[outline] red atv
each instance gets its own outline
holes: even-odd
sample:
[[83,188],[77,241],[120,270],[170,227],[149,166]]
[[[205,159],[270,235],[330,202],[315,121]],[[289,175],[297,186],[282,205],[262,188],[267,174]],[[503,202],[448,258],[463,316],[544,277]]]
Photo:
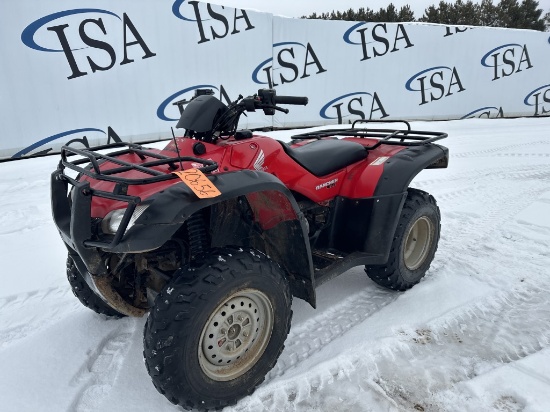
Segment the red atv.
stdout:
[[[412,287],[424,276],[434,258],[440,234],[440,213],[433,196],[407,186],[422,169],[448,167],[448,150],[432,142],[446,137],[445,133],[413,131],[407,121],[405,130],[358,128],[356,121],[350,129],[333,129],[295,135],[289,144],[236,128],[241,114],[261,109],[269,116],[278,111],[289,112],[276,104],[307,104],[307,98],[275,96],[275,90],[264,90],[226,106],[204,89],[188,102],[178,102],[182,113],[177,127],[186,129],[185,135],[175,139],[162,150],[145,149],[137,144],[118,143],[86,150],[63,146],[60,163],[51,180],[53,218],[68,249],[67,276],[76,297],[86,306],[99,313],[113,317],[149,315],[144,332],[144,354],[146,366],[156,388],[172,402],[186,408],[219,409],[253,392],[277,361],[291,324],[291,304],[293,295],[316,306],[315,287],[355,266],[365,265],[367,275],[380,286],[401,291]],[[106,155],[104,149],[123,148]]]

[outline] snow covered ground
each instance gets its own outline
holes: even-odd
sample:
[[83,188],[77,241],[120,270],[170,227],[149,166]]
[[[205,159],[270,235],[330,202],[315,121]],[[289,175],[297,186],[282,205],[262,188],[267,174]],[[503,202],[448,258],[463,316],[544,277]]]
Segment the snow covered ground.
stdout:
[[[318,310],[299,300],[293,302],[293,325],[284,350],[276,366],[256,392],[226,411],[550,411],[550,118],[504,120],[470,120],[413,124],[414,129],[447,131],[450,137],[442,143],[452,150],[449,169],[423,171],[412,184],[435,195],[442,212],[442,235],[436,259],[424,280],[405,294],[386,291],[370,281],[359,267],[318,288]],[[4,412],[41,411],[173,411],[178,410],[153,388],[142,361],[142,331],[145,319],[108,320],[86,309],[72,295],[64,274],[66,253],[50,217],[49,175],[59,161],[55,156],[0,164],[0,410]],[[290,132],[273,132],[277,138],[288,138]]]

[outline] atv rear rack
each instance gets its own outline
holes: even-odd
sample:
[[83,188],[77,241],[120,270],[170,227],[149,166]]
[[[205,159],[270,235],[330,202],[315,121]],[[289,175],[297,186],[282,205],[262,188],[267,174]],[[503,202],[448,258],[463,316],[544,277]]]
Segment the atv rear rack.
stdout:
[[[367,138],[374,138],[380,140],[372,146],[365,146],[365,150],[370,150],[375,149],[383,144],[391,145],[410,146],[418,146],[427,145],[444,138],[448,137],[447,133],[427,131],[420,131],[412,130],[409,122],[400,120],[356,120],[352,125],[352,129],[327,129],[313,132],[309,132],[291,136],[294,140],[317,139],[322,139],[327,137],[336,136]],[[359,123],[405,123],[408,129],[376,129],[358,128],[354,127]]]

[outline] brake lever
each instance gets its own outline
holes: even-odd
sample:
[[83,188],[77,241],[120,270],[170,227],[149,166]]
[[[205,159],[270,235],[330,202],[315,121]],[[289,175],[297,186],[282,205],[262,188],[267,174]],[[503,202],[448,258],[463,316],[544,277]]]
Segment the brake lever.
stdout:
[[278,106],[272,105],[262,105],[261,108],[263,109],[267,108],[268,109],[272,109],[283,112],[283,113],[288,114],[289,112],[289,110]]

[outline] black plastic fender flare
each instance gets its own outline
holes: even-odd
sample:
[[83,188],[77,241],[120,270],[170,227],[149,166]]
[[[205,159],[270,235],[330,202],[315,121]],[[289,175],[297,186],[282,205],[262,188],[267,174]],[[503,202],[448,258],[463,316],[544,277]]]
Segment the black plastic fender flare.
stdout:
[[286,197],[300,220],[304,235],[307,239],[307,224],[292,194],[279,179],[269,173],[246,170],[240,171],[208,176],[211,181],[220,191],[221,195],[213,198],[201,199],[196,196],[188,186],[181,182],[148,198],[144,203],[151,203],[146,211],[137,219],[135,223],[126,233],[119,244],[109,251],[120,253],[129,252],[133,253],[156,249],[164,244],[169,238],[191,215],[200,210],[224,201],[252,193],[273,190],[283,193]]
[[382,174],[375,189],[374,196],[380,196],[393,195],[405,192],[415,176],[423,170],[429,168],[446,168],[448,164],[449,150],[444,146],[433,144],[428,145],[410,146],[397,153],[384,163],[384,169]]
[[308,232],[307,222],[291,192],[278,178],[268,173],[248,170],[209,175],[207,176],[222,194],[214,198],[200,199],[182,181],[152,196],[144,202],[151,203],[145,211],[127,231],[119,243],[107,251],[118,253],[137,253],[157,249],[172,237],[191,215],[198,211],[232,199],[260,192],[268,193],[274,191],[282,194],[295,214],[295,218],[284,222],[282,232],[274,232],[273,236],[290,237],[288,250],[284,249],[287,243],[281,242],[272,243],[278,252],[276,262],[285,269],[289,277],[293,294],[315,306],[315,290],[314,274]]
[[368,198],[353,198],[337,197],[333,224],[332,241],[339,246],[341,250],[350,254],[340,262],[340,267],[330,270],[319,272],[318,284],[322,284],[328,279],[334,278],[335,271],[341,272],[351,267],[362,264],[375,265],[381,265],[386,263],[389,256],[392,241],[405,200],[410,182],[423,170],[429,168],[447,168],[449,151],[446,147],[434,144],[408,146],[384,162],[382,174],[375,189],[373,196]]

